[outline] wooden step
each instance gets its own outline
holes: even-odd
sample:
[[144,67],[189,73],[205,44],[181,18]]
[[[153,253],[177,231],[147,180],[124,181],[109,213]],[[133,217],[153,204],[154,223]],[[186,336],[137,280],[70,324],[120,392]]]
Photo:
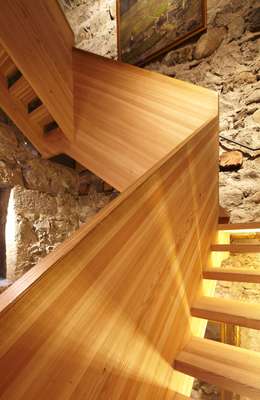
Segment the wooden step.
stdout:
[[260,231],[260,223],[258,222],[254,223],[246,223],[228,224],[219,224],[218,226],[218,230],[230,232],[240,231],[249,232],[253,232]]
[[228,323],[254,329],[260,330],[260,304],[254,304],[221,298],[202,296],[196,300],[192,306],[191,311],[192,316],[209,320],[221,322]]
[[232,244],[212,244],[211,247],[211,251],[223,252],[240,253],[256,253],[260,252],[260,244],[234,244],[230,243]]
[[220,343],[205,339],[197,338],[193,337],[185,347],[178,355],[175,361],[174,368],[181,372],[218,386],[226,390],[248,397],[253,400],[260,400],[260,354],[255,352]]
[[255,270],[241,269],[235,268],[210,268],[210,267],[203,270],[203,278],[205,279],[225,281],[238,282],[256,283],[260,283],[260,269],[259,271]]
[[15,82],[10,88],[9,91],[12,96],[16,99],[19,100],[26,106],[35,98],[38,96],[36,94],[26,79],[23,76]]
[[30,119],[36,123],[38,123],[42,128],[52,122],[53,120],[52,116],[50,114],[45,106],[45,105],[42,104],[30,113],[29,114]]

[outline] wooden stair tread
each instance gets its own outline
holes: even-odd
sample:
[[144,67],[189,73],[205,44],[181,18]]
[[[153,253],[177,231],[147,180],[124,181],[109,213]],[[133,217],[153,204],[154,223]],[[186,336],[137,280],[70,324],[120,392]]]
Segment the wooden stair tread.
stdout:
[[202,339],[193,337],[190,341],[178,355],[174,367],[179,371],[223,388],[238,394],[249,397],[253,400],[259,400],[260,396],[260,354],[255,352],[220,343],[205,339]]
[[29,116],[31,120],[37,123],[41,126],[43,127],[45,125],[53,121],[53,119],[46,107],[42,104],[30,113]]
[[256,222],[254,223],[245,223],[227,224],[219,224],[218,226],[218,230],[225,231],[237,231],[235,230],[241,231],[245,230],[245,231],[249,230],[252,231],[256,230],[260,230],[260,222]]
[[242,269],[236,268],[223,268],[219,267],[221,268],[205,268],[203,271],[203,278],[205,279],[220,280],[236,282],[259,283],[260,283],[260,269],[259,271],[255,270]]
[[10,88],[9,90],[11,95],[16,99],[18,99],[22,101],[23,104],[27,106],[30,101],[31,101],[38,96],[36,94],[26,79],[23,76],[15,82]]
[[196,300],[192,306],[191,311],[192,315],[195,317],[237,325],[249,328],[256,329],[260,330],[260,304],[255,304],[237,301],[235,300],[221,298],[202,296]]
[[230,243],[232,244],[212,244],[211,247],[211,251],[221,251],[225,252],[244,253],[256,253],[260,252],[260,244],[236,244]]

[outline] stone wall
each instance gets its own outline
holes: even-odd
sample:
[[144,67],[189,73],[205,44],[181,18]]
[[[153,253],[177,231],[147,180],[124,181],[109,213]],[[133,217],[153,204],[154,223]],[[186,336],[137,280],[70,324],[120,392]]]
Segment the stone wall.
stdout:
[[[42,159],[29,143],[14,126],[6,123],[6,119],[2,114],[0,125],[0,188],[7,188],[11,189],[8,208],[6,229],[7,265],[7,278],[12,282],[36,264],[39,259],[43,258],[82,224],[87,222],[116,195],[112,188],[97,177],[88,171],[80,173],[72,169],[51,161]],[[84,186],[82,191],[82,173],[84,180]]]
[[67,18],[75,34],[75,43],[76,47],[104,56],[111,58],[117,58],[117,42],[116,19],[116,0],[59,0],[60,3],[65,12]]

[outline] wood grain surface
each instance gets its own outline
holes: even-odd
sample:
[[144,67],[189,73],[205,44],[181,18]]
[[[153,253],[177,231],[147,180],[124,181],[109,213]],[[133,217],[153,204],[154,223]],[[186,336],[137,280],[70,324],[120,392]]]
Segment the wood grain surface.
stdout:
[[216,93],[200,87],[132,66],[109,60],[74,48],[73,55],[75,110],[75,130],[76,138],[75,143],[65,145],[66,151],[79,162],[109,183],[119,191],[123,191],[166,155],[190,138],[197,131],[205,125],[216,118],[218,113],[218,101]]
[[202,268],[206,261],[218,217],[218,157],[217,120],[210,126],[206,126],[179,150],[175,150],[99,214],[86,229],[82,239],[55,261],[40,278],[18,298],[3,308],[0,314],[0,398],[10,400],[33,399],[114,399],[176,399],[176,392],[189,395],[192,381],[173,369],[172,363],[176,355],[189,339],[191,332],[191,320],[190,307],[201,283]]
[[209,383],[222,387],[233,392],[254,400],[259,400],[260,396],[260,354],[255,352],[216,342],[209,340],[197,338],[194,337],[185,347],[181,353],[177,357],[175,364],[175,368],[184,373],[189,374]]
[[1,3],[0,23],[1,27],[0,32],[0,42],[3,47],[44,104],[65,135],[72,141],[74,137],[73,104],[72,48],[74,44],[74,36],[56,0],[6,0]]
[[241,253],[256,253],[260,252],[260,244],[241,244],[232,243],[228,244],[212,244],[211,249],[212,251],[219,252]]
[[240,268],[214,268],[208,267],[203,270],[203,275],[204,279],[209,279],[225,281],[238,282],[256,283],[260,283],[260,272],[259,270]]
[[199,318],[209,319],[215,321],[223,322],[241,326],[253,329],[257,329],[260,330],[260,305],[255,303],[250,303],[238,301],[230,299],[211,297],[205,296],[201,296],[193,303],[191,311],[192,315]]

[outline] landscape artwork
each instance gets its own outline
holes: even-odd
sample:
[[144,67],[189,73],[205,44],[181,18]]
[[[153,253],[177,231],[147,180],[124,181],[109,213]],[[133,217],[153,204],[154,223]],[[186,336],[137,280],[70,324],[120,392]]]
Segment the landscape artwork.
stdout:
[[189,37],[205,29],[206,25],[206,0],[118,0],[118,41],[119,57],[121,61],[133,64],[141,65],[162,53],[167,51]]

